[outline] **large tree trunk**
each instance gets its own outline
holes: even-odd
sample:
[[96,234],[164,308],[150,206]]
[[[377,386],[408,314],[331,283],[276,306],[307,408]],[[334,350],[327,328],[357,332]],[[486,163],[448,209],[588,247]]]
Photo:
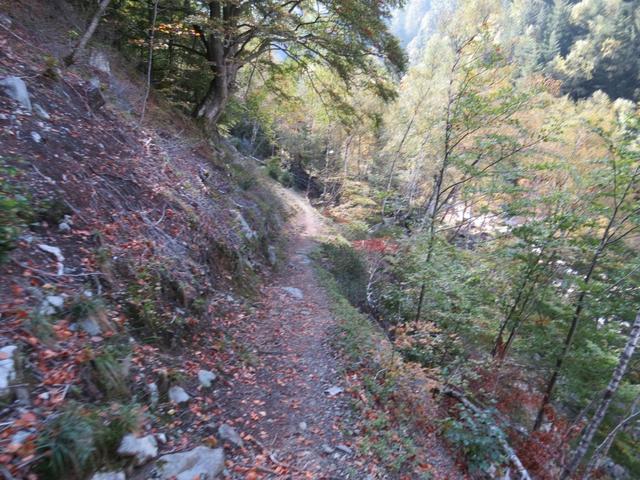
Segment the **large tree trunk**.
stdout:
[[634,353],[640,337],[640,310],[637,314],[625,347],[620,355],[618,364],[614,371],[608,386],[604,393],[603,397],[591,420],[585,429],[576,449],[572,459],[566,466],[561,477],[561,480],[569,479],[576,471],[587,452],[590,445],[608,410],[614,396],[617,391]]
[[101,0],[97,9],[87,29],[77,45],[64,59],[65,64],[68,66],[72,65],[75,61],[77,55],[83,51],[93,36],[98,26],[100,21],[111,1],[112,0]]
[[207,93],[194,112],[196,118],[204,119],[210,124],[215,125],[222,114],[230,98],[230,91],[231,85],[235,79],[235,75],[236,67],[230,64],[230,60],[226,57],[224,47],[221,39],[213,36],[208,41],[207,55],[214,76],[209,86]]
[[[230,39],[226,37],[224,31],[215,31],[206,35],[203,29],[198,28],[198,33],[206,48],[206,58],[213,72],[213,76],[207,92],[194,111],[194,117],[205,120],[209,125],[215,125],[223,113],[228,103],[238,70],[240,66],[235,58],[239,45],[224,46],[230,43]],[[240,7],[232,5],[223,6],[222,2],[209,2],[210,16],[212,21],[222,23],[226,28],[234,32],[234,27]]]

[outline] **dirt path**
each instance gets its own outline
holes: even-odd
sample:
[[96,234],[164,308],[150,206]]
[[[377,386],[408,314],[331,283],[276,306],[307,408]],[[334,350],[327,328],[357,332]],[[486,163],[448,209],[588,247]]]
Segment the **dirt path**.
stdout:
[[[330,396],[328,389],[341,386],[340,367],[329,344],[335,323],[328,307],[328,301],[322,288],[317,283],[308,255],[314,247],[314,237],[324,232],[324,222],[306,199],[286,190],[284,199],[298,211],[288,226],[289,242],[286,253],[287,263],[271,285],[265,287],[261,293],[262,299],[243,342],[252,346],[254,369],[248,368],[228,392],[227,403],[238,405],[236,426],[241,432],[251,434],[258,442],[247,441],[252,450],[275,457],[266,463],[283,474],[280,478],[367,479],[365,462],[357,457],[353,439],[346,434],[351,424],[349,402],[345,392]],[[293,467],[279,470],[273,460]],[[267,478],[278,478],[276,474]]]

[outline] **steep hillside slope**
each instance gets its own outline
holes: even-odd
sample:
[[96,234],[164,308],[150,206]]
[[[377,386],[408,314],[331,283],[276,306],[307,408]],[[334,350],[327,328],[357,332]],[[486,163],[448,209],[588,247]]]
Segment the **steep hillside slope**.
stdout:
[[[212,401],[206,386],[214,370],[218,377],[233,376],[231,357],[241,355],[242,347],[234,343],[234,330],[244,329],[243,320],[262,278],[278,260],[278,234],[286,213],[279,199],[264,185],[268,180],[230,147],[213,145],[179,114],[153,103],[144,126],[137,125],[143,84],[116,55],[94,50],[90,60],[70,70],[59,70],[54,59],[68,47],[65,33],[70,27],[53,2],[2,2],[0,37],[0,123],[1,256],[5,257],[0,267],[0,367],[3,379],[0,418],[1,471],[6,478],[25,478],[28,472],[39,472],[45,478],[82,476],[113,459],[123,433],[134,430],[140,437],[160,428],[168,434],[160,449],[163,453],[196,446],[210,433],[198,427],[209,423],[214,410],[201,414]],[[188,405],[166,402],[187,392],[198,400]],[[24,85],[29,95],[22,98],[17,93]]]

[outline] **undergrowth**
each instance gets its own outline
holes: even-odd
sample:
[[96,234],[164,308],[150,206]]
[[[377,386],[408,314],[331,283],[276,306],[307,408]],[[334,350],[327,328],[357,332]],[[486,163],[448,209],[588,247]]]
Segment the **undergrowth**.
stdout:
[[117,466],[110,463],[117,457],[116,452],[122,436],[137,429],[140,423],[139,409],[134,405],[113,404],[105,407],[93,407],[70,404],[62,412],[50,417],[44,425],[37,442],[37,453],[41,459],[35,468],[41,478],[48,479],[68,478],[77,479],[86,477],[90,472],[101,466]]
[[20,233],[27,225],[32,215],[32,209],[29,201],[25,194],[11,181],[17,176],[17,169],[10,166],[0,157],[0,262],[5,260],[9,252],[16,247],[16,242]]
[[412,472],[412,478],[425,479],[433,478],[425,466],[419,459],[418,448],[410,432],[414,428],[411,417],[405,413],[410,409],[405,405],[401,395],[396,394],[399,386],[394,365],[395,359],[392,350],[385,350],[386,340],[383,333],[363,314],[353,307],[342,291],[343,287],[330,272],[318,265],[317,274],[329,297],[329,303],[332,313],[338,320],[338,327],[335,338],[335,345],[348,359],[350,372],[360,379],[358,386],[362,393],[353,400],[353,407],[363,421],[361,427],[362,438],[357,448],[364,454],[374,458],[389,472],[396,475]]

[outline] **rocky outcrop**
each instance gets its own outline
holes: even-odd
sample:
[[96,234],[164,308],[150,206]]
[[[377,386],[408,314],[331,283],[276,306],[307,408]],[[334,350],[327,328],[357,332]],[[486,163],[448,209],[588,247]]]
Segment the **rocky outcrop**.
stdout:
[[30,97],[26,83],[21,78],[13,76],[0,79],[0,85],[5,94],[17,102],[21,107],[29,112],[33,111]]

